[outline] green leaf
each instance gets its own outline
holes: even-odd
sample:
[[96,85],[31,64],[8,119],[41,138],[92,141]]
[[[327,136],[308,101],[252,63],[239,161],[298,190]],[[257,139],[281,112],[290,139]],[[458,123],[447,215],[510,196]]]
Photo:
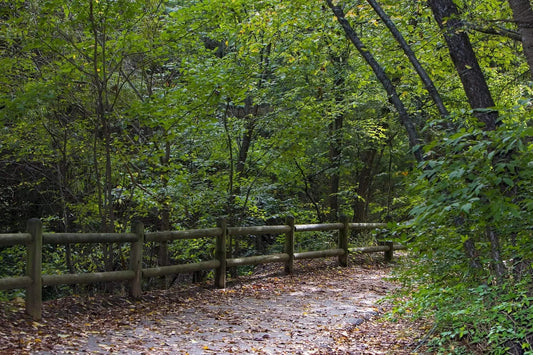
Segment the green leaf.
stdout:
[[461,207],[461,211],[462,211],[468,214],[470,211],[472,207],[472,205],[469,201],[468,203],[462,205]]

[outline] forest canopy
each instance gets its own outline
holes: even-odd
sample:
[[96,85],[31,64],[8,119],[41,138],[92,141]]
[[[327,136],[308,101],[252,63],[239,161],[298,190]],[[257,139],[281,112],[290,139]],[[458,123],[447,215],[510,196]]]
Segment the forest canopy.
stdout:
[[[397,309],[433,318],[439,329],[434,345],[445,349],[449,341],[466,340],[484,351],[532,351],[532,316],[533,233],[532,146],[533,11],[528,0],[337,1],[173,0],[73,0],[2,0],[0,4],[0,233],[24,231],[28,218],[39,217],[50,232],[116,232],[128,230],[134,221],[142,220],[148,230],[185,229],[214,226],[218,217],[227,216],[230,225],[278,223],[290,215],[303,222],[329,222],[347,214],[354,222],[392,222],[389,237],[408,244],[413,253],[411,264],[400,277],[414,301]],[[171,245],[165,252],[173,258],[203,259],[206,245]],[[75,264],[77,250],[50,250],[51,267],[74,271]],[[18,268],[20,250],[0,249],[0,276]],[[120,250],[104,250],[102,256],[109,269]],[[234,252],[247,253],[245,244]]]

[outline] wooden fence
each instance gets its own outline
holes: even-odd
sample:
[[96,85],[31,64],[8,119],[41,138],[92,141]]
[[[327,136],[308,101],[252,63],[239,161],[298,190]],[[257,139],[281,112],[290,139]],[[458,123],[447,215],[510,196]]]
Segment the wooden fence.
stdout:
[[[72,284],[86,284],[98,282],[121,281],[128,281],[131,297],[140,297],[142,293],[142,279],[147,278],[206,270],[215,270],[214,285],[218,288],[226,288],[226,269],[230,267],[278,262],[284,263],[286,273],[292,273],[294,260],[330,257],[338,257],[340,266],[347,266],[349,252],[360,253],[385,252],[385,260],[392,260],[393,251],[405,248],[390,242],[383,242],[376,246],[357,248],[348,248],[348,237],[351,230],[365,230],[386,227],[383,223],[350,223],[344,216],[339,223],[311,224],[295,224],[293,218],[287,219],[287,224],[283,225],[238,227],[229,227],[224,219],[219,220],[217,227],[204,229],[156,232],[145,232],[142,222],[135,224],[130,233],[43,233],[41,220],[37,219],[28,220],[26,233],[8,234],[0,234],[0,248],[16,245],[26,245],[27,259],[25,276],[0,278],[0,290],[25,288],[26,312],[36,320],[42,319],[42,286]],[[42,273],[42,244],[73,244],[75,243],[131,243],[128,270],[87,273],[51,275]],[[216,238],[215,256],[213,260],[194,263],[146,268],[141,267],[145,242],[159,242],[197,238]],[[284,253],[236,258],[226,258],[226,241],[228,236],[259,235],[285,235]],[[323,250],[294,253],[295,233],[315,231],[334,231],[338,231],[338,248]]]

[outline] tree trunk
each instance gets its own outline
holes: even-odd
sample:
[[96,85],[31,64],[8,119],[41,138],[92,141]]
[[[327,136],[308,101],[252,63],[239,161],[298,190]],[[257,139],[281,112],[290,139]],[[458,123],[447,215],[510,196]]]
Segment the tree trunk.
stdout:
[[485,79],[474,52],[468,36],[466,32],[464,32],[462,22],[459,17],[459,12],[452,0],[429,0],[428,2],[435,18],[440,28],[444,31],[444,35],[449,51],[451,58],[458,73],[468,100],[471,107],[474,111],[475,116],[484,124],[486,130],[495,130],[497,123],[498,113],[493,109],[495,105]]
[[297,168],[300,172],[303,180],[304,186],[304,192],[307,197],[314,207],[314,208],[316,212],[319,223],[324,223],[325,219],[323,215],[320,207],[318,203],[314,197],[311,193],[313,189],[311,187],[312,182],[311,180],[304,171],[302,167],[301,167],[296,159],[295,158],[294,162]]
[[[106,38],[102,39],[101,24],[95,19],[94,5],[93,1],[89,1],[89,18],[93,39],[92,76],[94,95],[95,114],[100,125],[95,127],[95,141],[94,156],[96,169],[98,169],[98,152],[96,146],[96,142],[100,136],[103,142],[105,155],[105,159],[103,183],[103,191],[99,190],[99,209],[103,232],[110,233],[114,231],[113,199],[111,177],[112,170],[111,159],[111,135],[110,124],[107,113],[107,82],[105,68],[105,48]],[[112,271],[114,267],[114,249],[112,244],[105,244],[103,248],[105,271]],[[100,185],[100,179],[98,179],[98,185]]]
[[474,241],[470,238],[469,238],[464,241],[463,246],[468,257],[470,262],[470,267],[475,270],[479,270],[482,269],[482,265],[479,259],[479,256],[477,251],[475,245]]
[[491,255],[493,267],[494,272],[498,280],[501,280],[506,273],[506,268],[501,258],[501,251],[499,239],[498,235],[494,231],[489,225],[486,232],[487,234],[487,239],[489,240],[490,244]]
[[329,220],[335,223],[338,219],[339,203],[338,194],[340,186],[340,181],[341,149],[342,140],[341,137],[344,118],[343,114],[338,114],[330,124],[330,130],[331,140],[329,150],[329,158],[333,165],[333,170],[330,176],[330,182],[328,199],[329,211]]
[[353,215],[353,221],[359,223],[363,223],[367,221],[369,203],[372,197],[372,184],[374,176],[374,167],[380,162],[381,156],[375,148],[364,151],[360,154],[363,166],[357,175],[357,190],[356,188],[357,199],[352,203]]
[[[245,101],[244,116],[242,119],[245,120],[244,127],[244,132],[241,138],[241,144],[239,148],[239,152],[238,159],[236,165],[236,175],[237,179],[244,178],[246,177],[244,173],[249,151],[253,140],[256,122],[256,115],[257,107],[254,107],[251,97],[247,97]],[[236,186],[240,188],[239,181]]]
[[366,0],[372,7],[388,28],[412,64],[438,109],[440,114],[443,118],[447,118],[449,114],[433,82],[418,60],[415,54],[395,25],[387,14],[383,10],[376,0]]
[[339,23],[343,28],[347,37],[354,45],[363,58],[372,69],[374,73],[386,91],[390,102],[394,105],[399,115],[402,124],[406,130],[411,148],[417,161],[422,161],[422,152],[419,146],[421,142],[419,140],[416,128],[403,103],[397,93],[395,88],[390,79],[386,74],[384,70],[371,53],[367,49],[347,20],[342,9],[338,6],[334,6],[331,0],[325,0],[336,17]]
[[[167,135],[165,133],[165,140],[164,155],[160,158],[162,182],[161,180],[163,192],[161,196],[160,207],[160,231],[166,231],[170,230],[170,210],[169,197],[167,196],[170,168],[171,144]],[[169,265],[168,244],[167,240],[159,243],[158,258],[158,266],[165,266]],[[167,276],[162,276],[161,281],[167,289],[170,285],[171,278]]]
[[[440,28],[444,30],[444,36],[448,46],[451,58],[459,75],[470,105],[478,119],[483,122],[485,130],[495,130],[497,126],[498,112],[494,109],[495,105],[486,81],[479,65],[468,36],[463,30],[459,12],[452,0],[428,0],[429,5]],[[501,259],[499,237],[492,228],[488,227],[486,235],[491,247],[491,257],[495,275],[500,278],[505,274],[505,267]],[[473,268],[480,268],[481,264],[478,258],[474,240],[469,238],[464,243],[465,250],[470,259]]]
[[523,51],[529,66],[529,70],[532,81],[533,79],[533,11],[530,0],[507,0],[513,12],[513,18],[518,27],[522,41]]
[[[328,212],[330,222],[337,222],[339,217],[338,215],[339,209],[339,200],[338,196],[340,185],[340,172],[342,156],[342,139],[344,120],[344,115],[342,112],[335,115],[329,126],[330,137],[329,148],[329,156],[330,160],[333,165],[332,171],[330,178],[328,200],[329,214]],[[344,99],[342,87],[345,82],[345,78],[341,75],[334,83],[336,90],[336,100],[337,104],[341,104]],[[348,54],[347,52],[339,56],[331,56],[332,62],[339,67],[339,71],[341,71],[343,66],[347,61]]]

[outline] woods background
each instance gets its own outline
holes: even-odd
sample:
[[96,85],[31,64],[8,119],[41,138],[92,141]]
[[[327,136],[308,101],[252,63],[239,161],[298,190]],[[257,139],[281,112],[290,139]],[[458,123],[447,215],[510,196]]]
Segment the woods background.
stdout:
[[[528,0],[342,1],[278,1],[220,0],[206,1],[21,0],[0,2],[0,221],[0,232],[22,231],[28,218],[41,217],[46,230],[58,232],[123,232],[137,219],[150,231],[200,228],[215,225],[217,216],[227,216],[229,225],[279,224],[287,215],[308,223],[337,221],[339,215],[351,215],[354,222],[401,222],[391,237],[410,242],[414,260],[401,277],[409,294],[417,286],[410,312],[432,316],[440,331],[434,346],[446,348],[449,341],[466,341],[485,351],[531,351],[532,262],[532,117],[531,102],[533,12]],[[97,250],[70,246],[50,250],[49,268],[67,265],[65,272],[116,268],[122,253],[111,246]],[[198,261],[207,258],[199,241],[191,244],[163,244],[153,247],[153,260],[161,266],[182,258]],[[0,250],[0,276],[20,269],[20,250],[11,248]],[[228,246],[233,256],[246,255],[250,242],[235,237]],[[80,255],[90,254],[95,263],[77,264]],[[319,235],[311,235],[306,243],[324,243]],[[261,240],[265,248],[276,246],[275,240]]]

